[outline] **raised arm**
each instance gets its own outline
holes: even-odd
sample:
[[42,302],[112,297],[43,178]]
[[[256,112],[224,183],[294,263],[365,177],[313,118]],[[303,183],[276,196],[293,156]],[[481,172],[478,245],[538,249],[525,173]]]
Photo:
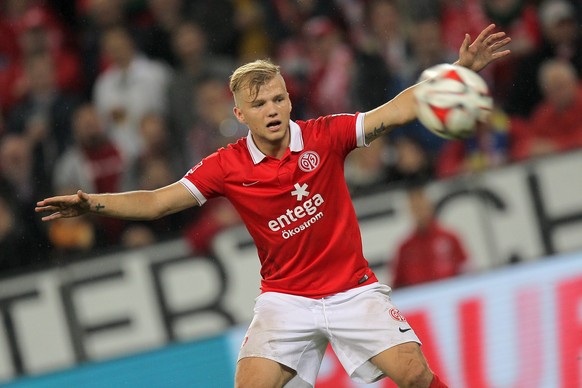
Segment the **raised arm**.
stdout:
[[61,218],[75,217],[88,213],[129,220],[153,220],[199,204],[183,185],[177,182],[162,188],[150,191],[135,191],[111,194],[88,194],[80,190],[75,194],[48,198],[38,202],[35,211],[51,213],[41,219],[44,221],[49,221]]
[[[406,89],[391,100],[379,107],[365,113],[364,126],[366,142],[368,144],[375,139],[397,127],[401,126],[412,121],[416,118],[416,102],[414,96],[413,89],[417,86],[415,85]],[[509,54],[511,50],[502,50],[512,39],[505,36],[504,32],[492,33],[496,26],[492,24],[484,29],[472,44],[470,36],[466,34],[459,51],[459,58],[454,64],[466,67],[474,71],[480,71],[490,63]]]

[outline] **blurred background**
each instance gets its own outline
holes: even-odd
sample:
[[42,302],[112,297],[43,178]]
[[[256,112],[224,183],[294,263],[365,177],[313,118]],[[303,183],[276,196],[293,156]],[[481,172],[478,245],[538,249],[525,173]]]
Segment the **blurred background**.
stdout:
[[[334,113],[368,111],[393,97],[432,65],[456,60],[465,32],[474,39],[489,22],[512,36],[511,55],[482,71],[496,104],[492,116],[471,140],[445,142],[415,122],[375,141],[368,149],[354,151],[346,162],[345,173],[362,229],[365,255],[381,280],[394,287],[393,300],[416,329],[432,367],[453,387],[582,387],[582,29],[582,2],[574,0],[213,0],[2,0],[0,6],[0,385],[19,387],[134,386],[232,387],[236,357],[259,290],[258,258],[252,241],[228,201],[218,200],[151,223],[131,222],[87,216],[44,224],[33,210],[37,200],[82,189],[91,192],[152,189],[175,182],[205,156],[248,133],[234,118],[227,78],[238,65],[259,58],[270,58],[281,66],[293,104],[292,119],[306,119]],[[322,366],[317,387],[355,387],[330,351]],[[371,386],[390,387],[384,380]]]

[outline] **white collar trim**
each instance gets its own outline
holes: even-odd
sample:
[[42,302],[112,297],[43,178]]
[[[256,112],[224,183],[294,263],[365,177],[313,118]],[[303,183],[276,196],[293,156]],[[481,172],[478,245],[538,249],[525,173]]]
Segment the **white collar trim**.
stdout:
[[[292,152],[298,152],[303,150],[304,146],[301,129],[298,124],[291,120],[289,121],[290,133],[290,143],[289,147]],[[247,147],[251,156],[252,160],[255,165],[259,163],[266,158],[266,155],[262,153],[256,145],[249,130],[247,137]]]

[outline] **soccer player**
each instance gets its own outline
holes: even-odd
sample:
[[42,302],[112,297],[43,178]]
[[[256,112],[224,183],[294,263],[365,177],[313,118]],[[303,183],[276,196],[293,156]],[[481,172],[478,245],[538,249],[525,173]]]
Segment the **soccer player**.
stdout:
[[[224,196],[230,200],[241,216],[256,244],[261,265],[261,294],[256,301],[253,318],[240,350],[235,379],[236,387],[314,386],[326,347],[330,343],[347,372],[354,380],[369,383],[387,376],[403,387],[446,387],[430,369],[420,349],[420,341],[405,319],[390,301],[390,287],[379,284],[363,255],[360,232],[343,173],[344,159],[351,150],[369,145],[375,138],[417,118],[412,86],[380,107],[364,113],[332,115],[306,121],[292,121],[290,117],[292,105],[278,66],[263,59],[239,67],[231,76],[230,87],[235,100],[234,115],[250,129],[247,136],[207,157],[191,169],[180,181],[156,190],[100,194],[88,194],[80,190],[73,195],[48,198],[37,203],[36,211],[52,213],[42,218],[46,221],[89,213],[126,219],[146,220],[159,218],[196,205],[201,206],[210,198]],[[504,48],[511,40],[502,32],[493,32],[495,25],[490,25],[484,29],[474,42],[466,34],[457,64],[479,71],[492,61],[510,54]]]

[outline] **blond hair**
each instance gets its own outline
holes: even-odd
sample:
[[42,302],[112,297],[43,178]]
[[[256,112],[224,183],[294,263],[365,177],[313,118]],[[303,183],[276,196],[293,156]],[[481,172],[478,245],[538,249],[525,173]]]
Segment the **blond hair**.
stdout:
[[280,67],[274,64],[269,60],[259,59],[241,66],[234,71],[230,78],[230,89],[233,95],[240,90],[248,87],[250,94],[253,98],[253,99],[257,97],[261,86],[265,85],[268,81],[272,80],[275,76],[280,75]]

